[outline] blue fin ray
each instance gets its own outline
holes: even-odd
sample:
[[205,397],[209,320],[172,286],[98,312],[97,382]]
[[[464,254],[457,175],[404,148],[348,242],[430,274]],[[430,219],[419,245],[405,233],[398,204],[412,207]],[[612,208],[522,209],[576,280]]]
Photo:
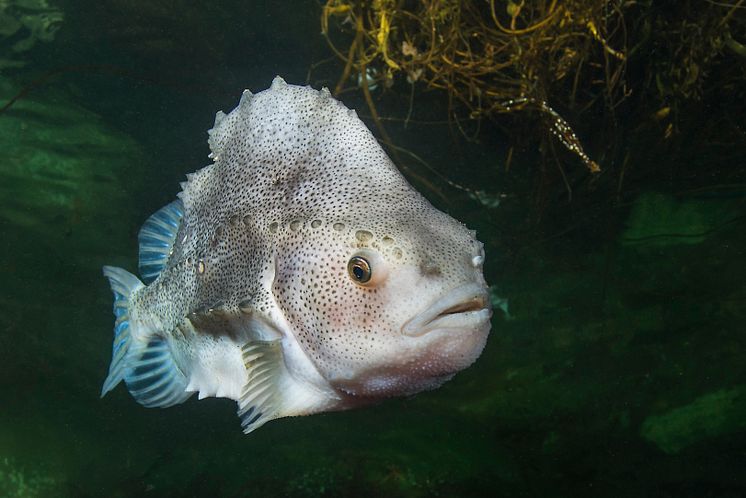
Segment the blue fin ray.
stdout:
[[114,342],[112,346],[112,359],[107,377],[102,388],[101,396],[103,396],[114,388],[124,377],[126,369],[126,360],[131,344],[131,338],[129,332],[128,301],[130,294],[144,285],[133,275],[120,268],[104,266],[103,273],[109,280],[114,296],[114,313],[116,317]]
[[152,337],[147,345],[132,362],[124,379],[130,392],[137,402],[147,407],[167,407],[183,402],[193,394],[185,391],[187,383],[186,379],[175,363],[169,347],[166,341],[158,337]]
[[176,200],[159,210],[148,218],[138,233],[139,249],[139,271],[145,283],[149,283],[156,279],[166,265],[170,256],[176,236],[180,226],[183,215],[183,205],[181,200]]
[[[114,295],[114,313],[116,317],[112,350],[112,359],[107,377],[102,388],[101,397],[112,390],[123,380],[134,398],[141,404],[148,407],[166,407],[181,403],[191,396],[192,392],[186,392],[186,379],[175,363],[168,343],[157,335],[140,329],[141,325],[131,320],[129,310],[131,294],[145,286],[135,276],[119,268],[105,266],[103,270],[105,276],[109,279]],[[132,336],[134,326],[138,333]]]

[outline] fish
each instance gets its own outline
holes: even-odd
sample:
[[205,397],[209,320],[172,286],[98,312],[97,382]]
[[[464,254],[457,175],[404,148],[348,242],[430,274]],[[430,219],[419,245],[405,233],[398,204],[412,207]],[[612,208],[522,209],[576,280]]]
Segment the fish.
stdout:
[[254,94],[245,90],[237,107],[227,114],[219,111],[208,134],[211,164],[187,176],[175,200],[148,218],[138,233],[140,278],[123,269],[104,265],[103,272],[113,290],[115,322],[111,364],[101,392],[102,397],[123,381],[133,398],[143,406],[165,408],[185,402],[191,395],[235,399],[242,429],[247,434],[273,419],[349,409],[437,388],[476,360],[487,342],[492,312],[483,270],[485,252],[474,231],[434,207],[409,184],[362,121],[327,90],[288,84],[278,75],[268,89]]

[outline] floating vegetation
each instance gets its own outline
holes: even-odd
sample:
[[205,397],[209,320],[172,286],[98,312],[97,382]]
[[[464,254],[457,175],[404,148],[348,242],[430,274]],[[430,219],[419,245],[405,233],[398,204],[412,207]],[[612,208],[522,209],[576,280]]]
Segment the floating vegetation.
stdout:
[[[423,83],[428,87],[447,91],[451,107],[451,118],[457,125],[464,116],[476,120],[501,114],[527,110],[539,111],[549,131],[580,158],[591,172],[601,171],[598,164],[589,158],[571,127],[547,102],[560,97],[554,89],[559,81],[570,88],[562,97],[580,107],[592,105],[595,99],[604,98],[613,108],[625,97],[622,79],[625,67],[626,39],[622,10],[618,2],[605,0],[562,2],[555,0],[526,3],[502,2],[421,0],[416,2],[382,0],[366,3],[343,0],[330,0],[322,12],[322,29],[336,54],[347,63],[336,89],[339,93],[351,73],[371,74],[367,69],[374,65],[384,86],[389,86],[401,74],[410,84]],[[354,37],[347,50],[337,48],[328,35],[330,18],[341,19],[340,28],[354,30]],[[368,78],[363,78],[363,92],[368,93]]]
[[[508,0],[376,0],[368,2],[353,0],[327,0],[321,15],[322,31],[335,55],[346,64],[334,92],[340,93],[351,79],[358,81],[384,141],[388,141],[369,93],[373,86],[391,88],[397,79],[405,79],[413,88],[417,84],[447,92],[450,122],[463,131],[462,122],[533,110],[545,130],[579,158],[591,173],[599,173],[599,165],[586,153],[571,125],[556,108],[578,120],[580,115],[593,113],[593,120],[616,124],[618,108],[633,95],[649,116],[658,110],[668,137],[673,131],[671,111],[679,101],[700,96],[706,74],[725,46],[735,54],[746,53],[738,39],[744,35],[744,1],[718,2],[663,2],[620,0],[540,0],[532,2]],[[636,56],[634,74],[629,75],[628,67]]]

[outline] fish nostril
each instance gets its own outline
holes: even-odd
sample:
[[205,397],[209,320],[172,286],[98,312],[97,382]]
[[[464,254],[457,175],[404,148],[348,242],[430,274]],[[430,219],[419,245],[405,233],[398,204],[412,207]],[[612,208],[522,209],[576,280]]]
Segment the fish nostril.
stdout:
[[471,263],[474,268],[480,269],[484,263],[485,257],[484,247],[482,243],[475,239],[473,239],[472,250],[472,254],[474,254],[471,259]]

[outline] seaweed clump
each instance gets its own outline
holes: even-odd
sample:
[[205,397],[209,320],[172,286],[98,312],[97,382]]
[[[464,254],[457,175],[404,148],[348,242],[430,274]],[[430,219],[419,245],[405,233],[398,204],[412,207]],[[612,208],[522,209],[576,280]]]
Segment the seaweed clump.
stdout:
[[[599,172],[599,165],[588,157],[571,127],[547,102],[558,97],[555,87],[564,85],[563,98],[575,106],[589,107],[602,98],[610,108],[616,107],[625,96],[623,81],[627,48],[622,9],[618,1],[594,0],[520,2],[425,0],[410,2],[379,0],[368,3],[344,0],[329,0],[322,13],[322,29],[336,54],[347,63],[336,89],[339,93],[352,71],[369,76],[373,74],[389,87],[398,74],[404,74],[409,83],[421,82],[430,88],[445,90],[448,94],[451,120],[458,125],[463,117],[475,120],[529,109],[539,111],[547,128],[566,147],[577,154],[591,172]],[[347,50],[337,49],[329,36],[329,20],[333,17],[343,19],[342,24],[353,25],[354,37]],[[368,92],[368,77],[362,79],[364,92]]]
[[[663,2],[620,0],[396,0],[328,0],[321,13],[322,33],[345,66],[335,90],[339,94],[351,79],[357,79],[384,140],[388,141],[369,94],[372,86],[392,87],[395,80],[405,78],[409,84],[447,92],[450,123],[463,130],[464,120],[496,119],[502,115],[531,110],[539,116],[542,127],[582,160],[590,173],[600,172],[599,164],[588,156],[569,123],[554,108],[578,121],[582,114],[592,114],[594,123],[602,116],[604,130],[617,128],[620,109],[632,110],[633,128],[651,116],[663,124],[666,138],[675,130],[671,121],[682,102],[701,97],[705,80],[727,46],[733,54],[746,56],[746,50],[736,39],[744,34],[746,3],[742,0],[727,2]],[[743,82],[743,71],[735,76]]]

